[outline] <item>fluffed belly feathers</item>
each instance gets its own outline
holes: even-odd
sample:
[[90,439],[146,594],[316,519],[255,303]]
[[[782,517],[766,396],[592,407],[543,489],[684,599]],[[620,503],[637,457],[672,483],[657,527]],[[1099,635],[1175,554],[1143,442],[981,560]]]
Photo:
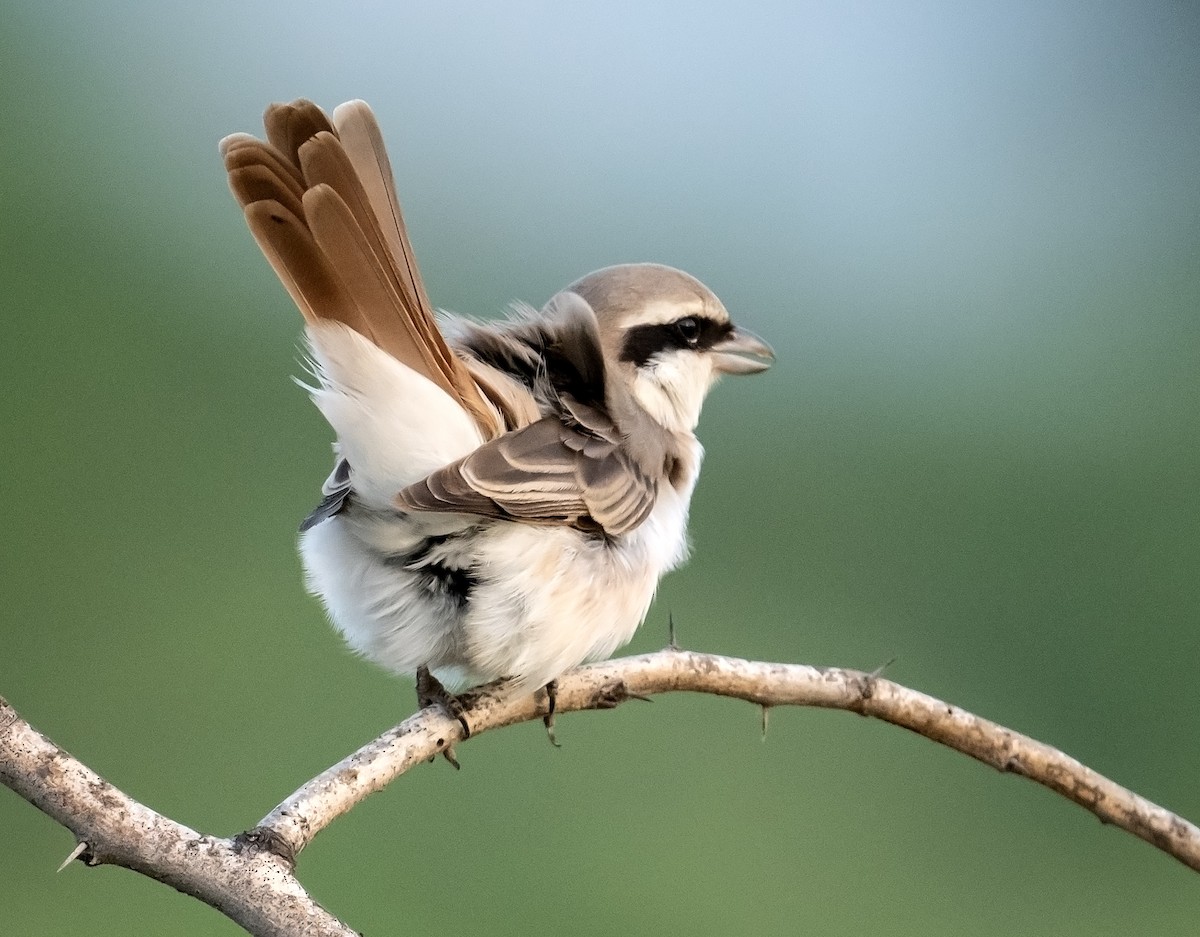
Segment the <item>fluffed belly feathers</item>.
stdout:
[[573,529],[449,515],[411,515],[377,512],[354,505],[302,534],[301,551],[310,590],[320,597],[351,648],[392,672],[410,675],[423,665],[452,690],[505,677],[515,679],[514,689],[535,690],[579,663],[605,658],[629,641],[647,613],[660,577],[687,558],[686,522],[693,477],[682,491],[665,485],[648,520],[634,530],[617,538],[596,537]]

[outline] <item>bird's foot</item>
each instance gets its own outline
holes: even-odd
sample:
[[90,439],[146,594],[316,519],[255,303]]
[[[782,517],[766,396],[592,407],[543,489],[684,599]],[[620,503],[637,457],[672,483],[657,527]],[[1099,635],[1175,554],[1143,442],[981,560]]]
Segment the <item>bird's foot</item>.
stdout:
[[460,722],[464,732],[464,740],[471,736],[471,729],[465,717],[467,706],[462,697],[451,694],[426,666],[422,666],[417,669],[416,678],[416,686],[419,708],[438,705],[450,716]]
[[557,703],[557,691],[558,687],[557,680],[550,680],[543,688],[547,698],[547,713],[542,717],[550,743],[556,747],[561,747],[561,743],[557,740],[554,728]]
[[[467,705],[462,697],[451,694],[426,666],[419,666],[416,673],[416,689],[419,707],[423,709],[432,706],[438,706],[449,716],[458,721],[463,731],[463,740],[470,739],[472,732],[466,716]],[[456,757],[453,744],[448,744],[442,751],[443,756],[457,769],[461,767]]]

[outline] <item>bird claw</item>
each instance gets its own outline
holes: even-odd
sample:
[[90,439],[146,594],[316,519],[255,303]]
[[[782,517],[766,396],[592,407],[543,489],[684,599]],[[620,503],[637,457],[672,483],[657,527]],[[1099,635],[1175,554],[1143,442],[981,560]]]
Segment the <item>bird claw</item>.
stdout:
[[[472,733],[466,714],[467,706],[462,697],[451,694],[425,666],[419,666],[416,675],[416,689],[419,707],[423,709],[433,706],[439,707],[449,716],[457,721],[463,729],[463,740],[469,739]],[[455,753],[453,744],[447,744],[441,753],[445,759],[457,769],[462,769]]]
[[543,688],[547,696],[547,712],[543,717],[543,721],[549,740],[554,747],[558,748],[562,745],[557,739],[554,729],[557,703],[557,680],[551,680]]
[[443,709],[447,715],[459,721],[464,731],[464,740],[471,736],[471,729],[465,718],[467,706],[462,697],[451,694],[424,665],[417,669],[416,680],[416,687],[419,707],[424,708],[436,705]]

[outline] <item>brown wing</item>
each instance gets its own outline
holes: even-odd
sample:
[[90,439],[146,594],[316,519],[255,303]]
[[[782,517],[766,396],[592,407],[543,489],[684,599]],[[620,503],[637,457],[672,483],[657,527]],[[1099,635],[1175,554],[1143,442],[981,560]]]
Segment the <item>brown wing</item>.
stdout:
[[576,421],[568,425],[557,417],[549,417],[495,439],[465,457],[401,491],[395,502],[405,510],[463,513],[604,531],[608,535],[622,534],[637,527],[651,513],[656,493],[655,482],[642,471],[621,445],[613,424],[596,411],[575,405],[571,412],[584,416],[588,425]]
[[308,322],[335,320],[350,326],[389,354],[439,385],[473,415],[485,438],[495,438],[505,429],[496,408],[486,398],[466,366],[450,349],[439,330],[418,270],[400,210],[390,166],[375,117],[363,101],[350,102],[336,109],[333,123],[314,103],[302,100],[286,105],[272,105],[263,117],[269,143],[241,133],[228,137],[220,144],[231,188],[259,245]]

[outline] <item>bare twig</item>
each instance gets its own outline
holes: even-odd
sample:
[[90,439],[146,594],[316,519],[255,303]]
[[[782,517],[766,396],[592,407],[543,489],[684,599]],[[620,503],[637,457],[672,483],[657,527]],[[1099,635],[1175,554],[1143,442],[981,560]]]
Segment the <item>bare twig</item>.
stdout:
[[293,937],[297,934],[344,937],[356,934],[318,905],[300,885],[287,861],[256,843],[203,835],[159,814],[126,795],[34,729],[4,699],[0,697],[0,781],[73,832],[79,843],[70,858],[81,857],[88,865],[113,864],[132,869],[196,897],[216,908],[253,934],[268,937]]
[[[228,840],[197,833],[132,800],[33,729],[0,698],[0,781],[73,831],[84,848],[77,853],[89,864],[112,863],[139,871],[211,904],[256,935],[308,934],[345,935],[354,933],[314,902],[292,874],[295,857],[329,823],[415,765],[464,740],[463,723],[435,707],[424,709],[303,785],[248,832]],[[660,652],[583,667],[558,679],[555,712],[614,707],[627,699],[674,691],[695,691],[743,699],[761,706],[802,705],[846,710],[900,725],[997,768],[1032,779],[1200,871],[1200,828],[1110,781],[1060,751],[946,703],[871,674],[851,670],[753,662],[668,648]],[[502,687],[474,694],[463,715],[473,735],[548,715],[546,694],[511,696]]]
[[[1102,819],[1142,838],[1200,872],[1200,828],[1124,788],[1054,748],[937,699],[867,673],[846,669],[764,663],[667,648],[663,651],[582,667],[558,679],[556,713],[610,707],[628,698],[675,691],[701,692],[746,700],[766,708],[785,705],[811,706],[846,710],[902,726],[1001,770],[1027,777],[1076,802]],[[460,722],[435,709],[426,708],[305,784],[260,821],[259,829],[273,836],[292,857],[305,847],[320,830],[372,792],[377,791],[413,766],[462,741]],[[545,697],[530,696],[508,699],[499,693],[481,695],[465,712],[472,735],[545,716]]]

